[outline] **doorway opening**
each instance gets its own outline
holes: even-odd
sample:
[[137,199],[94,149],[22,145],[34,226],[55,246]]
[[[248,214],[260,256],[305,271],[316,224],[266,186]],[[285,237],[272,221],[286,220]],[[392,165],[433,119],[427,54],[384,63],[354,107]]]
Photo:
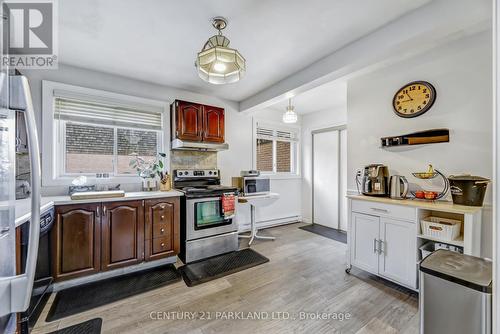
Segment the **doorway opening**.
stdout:
[[336,230],[344,233],[347,229],[347,200],[346,196],[347,192],[347,130],[346,126],[341,126],[312,131],[312,224]]

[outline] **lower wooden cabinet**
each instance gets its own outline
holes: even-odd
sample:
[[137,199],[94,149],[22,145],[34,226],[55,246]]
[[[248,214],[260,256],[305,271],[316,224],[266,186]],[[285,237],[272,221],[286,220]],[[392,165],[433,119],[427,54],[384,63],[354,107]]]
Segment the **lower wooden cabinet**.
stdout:
[[178,254],[180,247],[180,237],[179,224],[180,216],[179,198],[168,198],[164,199],[145,200],[145,260],[154,260]]
[[53,273],[56,280],[68,279],[99,272],[101,263],[100,245],[101,239],[101,230],[99,213],[100,207],[100,203],[95,204],[73,205],[57,206],[56,211],[55,224],[52,229],[52,254],[55,254],[56,260],[52,261]]
[[116,202],[102,203],[101,234],[102,241],[101,258],[101,270],[108,270],[135,264],[142,262],[144,258],[144,220],[143,201],[118,201]]
[[119,201],[89,204],[81,204],[56,206],[55,224],[52,230],[52,253],[55,257],[52,262],[52,270],[56,281],[70,279],[140,263],[145,260],[149,261],[172,256],[178,254],[180,246],[179,224],[180,204],[178,196],[160,199],[131,201]]

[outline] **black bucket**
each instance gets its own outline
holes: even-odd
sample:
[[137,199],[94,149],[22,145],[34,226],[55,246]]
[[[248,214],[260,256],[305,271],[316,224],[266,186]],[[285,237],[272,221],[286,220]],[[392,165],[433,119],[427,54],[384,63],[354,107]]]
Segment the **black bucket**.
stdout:
[[470,206],[482,206],[487,186],[490,181],[489,179],[477,176],[465,175],[461,175],[457,176],[450,176],[448,179],[450,183],[450,186],[453,202],[455,204]]

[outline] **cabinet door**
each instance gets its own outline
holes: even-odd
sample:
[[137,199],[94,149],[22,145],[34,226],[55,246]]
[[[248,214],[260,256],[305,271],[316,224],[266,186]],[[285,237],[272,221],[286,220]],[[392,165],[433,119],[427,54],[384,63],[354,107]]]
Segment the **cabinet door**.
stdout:
[[388,218],[381,218],[380,222],[381,231],[380,235],[381,243],[381,251],[379,266],[379,274],[387,278],[414,288],[416,288],[416,281],[417,273],[416,264],[417,260],[416,239],[416,225],[415,223],[396,220]]
[[216,107],[208,106],[204,106],[203,111],[203,141],[209,142],[222,143],[224,142],[224,109]]
[[98,213],[99,204],[84,204],[80,205],[75,205],[57,206],[56,211],[55,224],[52,229],[52,253],[56,260],[52,262],[53,273],[56,280],[60,280],[79,277],[85,275],[96,273],[100,270],[100,253],[101,231]]
[[379,229],[379,217],[364,214],[352,213],[351,232],[351,243],[350,247],[352,264],[362,269],[374,274],[378,274],[378,260],[379,256],[377,251],[378,247]]
[[148,200],[145,201],[145,260],[154,260],[175,255],[179,253],[180,243],[179,227],[180,213],[179,198],[176,197],[162,199]]
[[192,141],[201,141],[202,139],[203,126],[202,113],[203,108],[202,105],[183,101],[175,101],[176,123],[176,138],[183,140]]
[[101,270],[108,270],[139,263],[144,259],[144,214],[142,201],[117,201],[117,202],[102,203],[102,255]]

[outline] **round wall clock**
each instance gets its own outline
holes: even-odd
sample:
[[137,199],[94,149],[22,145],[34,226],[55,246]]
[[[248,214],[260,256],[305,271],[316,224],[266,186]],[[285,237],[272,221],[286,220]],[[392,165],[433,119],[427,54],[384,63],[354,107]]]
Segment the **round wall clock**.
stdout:
[[393,108],[396,114],[401,117],[408,118],[416,117],[422,115],[432,107],[436,97],[436,91],[433,85],[425,81],[415,81],[403,86],[395,95],[393,99]]

